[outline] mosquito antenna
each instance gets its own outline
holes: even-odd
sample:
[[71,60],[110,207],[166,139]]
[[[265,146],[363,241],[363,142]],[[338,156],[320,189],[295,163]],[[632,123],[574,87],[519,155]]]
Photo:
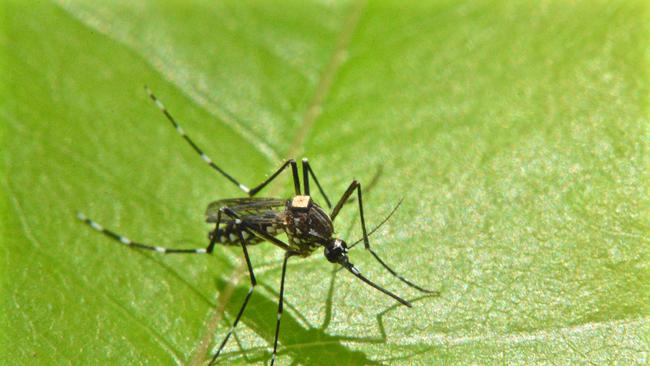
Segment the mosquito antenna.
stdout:
[[[375,232],[384,224],[388,221],[400,206],[405,198],[401,198],[399,202],[397,204],[392,210],[378,225],[368,232],[368,237],[372,235]],[[363,241],[363,237],[349,246],[348,249],[350,249],[358,244]]]
[[354,275],[361,280],[372,287],[393,298],[402,304],[408,307],[412,307],[411,303],[405,300],[391,292],[381,287],[368,279],[362,275],[358,269],[351,263],[345,261],[342,265],[347,269]]

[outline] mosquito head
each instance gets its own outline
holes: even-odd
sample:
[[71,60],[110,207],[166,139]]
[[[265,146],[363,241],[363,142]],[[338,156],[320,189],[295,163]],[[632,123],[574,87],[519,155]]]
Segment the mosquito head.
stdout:
[[348,263],[348,257],[347,255],[348,251],[347,244],[343,240],[336,238],[332,238],[325,247],[324,252],[325,255],[328,260],[333,263],[345,264]]

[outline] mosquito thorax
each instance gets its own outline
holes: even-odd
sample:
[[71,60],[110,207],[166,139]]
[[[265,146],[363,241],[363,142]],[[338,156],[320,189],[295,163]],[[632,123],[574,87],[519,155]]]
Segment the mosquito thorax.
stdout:
[[319,247],[328,245],[333,232],[333,224],[328,214],[308,195],[297,195],[287,201],[286,208],[285,219],[286,231],[289,237],[290,242],[294,245],[295,251],[305,256],[309,255],[312,251]]

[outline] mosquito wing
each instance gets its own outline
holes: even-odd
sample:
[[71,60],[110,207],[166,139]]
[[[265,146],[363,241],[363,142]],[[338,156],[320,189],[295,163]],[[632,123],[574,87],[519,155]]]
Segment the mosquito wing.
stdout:
[[[227,207],[238,213],[246,222],[253,224],[273,224],[278,219],[278,215],[285,209],[287,200],[284,199],[272,198],[247,197],[243,198],[227,199],[215,201],[209,204],[206,210],[206,222],[211,223],[216,223],[219,211],[222,207]],[[229,217],[225,215],[221,215],[221,222],[225,224],[233,220]]]
[[[221,208],[227,207],[236,212],[246,226],[256,232],[260,232],[275,236],[283,232],[285,219],[284,212],[287,201],[282,199],[266,198],[239,198],[221,200],[210,203],[206,211],[206,221],[209,223],[216,223]],[[219,227],[210,232],[210,237],[224,245],[239,245],[241,236],[247,244],[256,244],[266,240],[256,235],[251,235],[249,231],[242,229],[242,225],[227,215],[222,214],[219,223]]]

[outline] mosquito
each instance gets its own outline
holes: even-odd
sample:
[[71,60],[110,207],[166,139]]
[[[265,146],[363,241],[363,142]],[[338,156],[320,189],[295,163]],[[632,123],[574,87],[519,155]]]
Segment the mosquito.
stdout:
[[[214,364],[238,325],[257,283],[247,247],[267,241],[284,250],[276,324],[271,365],[275,365],[280,325],[282,316],[285,278],[288,260],[292,257],[308,257],[316,250],[322,248],[326,259],[343,267],[359,280],[408,307],[412,307],[411,303],[367,278],[360,271],[348,258],[349,247],[343,239],[334,236],[334,222],[345,204],[354,200],[353,194],[356,194],[363,238],[352,244],[349,248],[363,241],[366,250],[392,275],[407,285],[422,292],[431,294],[436,292],[421,287],[401,276],[380,258],[370,245],[369,236],[391,217],[399,205],[379,225],[369,232],[366,228],[363,206],[361,184],[354,179],[333,208],[330,200],[325,193],[307,159],[302,159],[302,188],[297,162],[293,159],[286,160],[275,172],[260,184],[250,189],[227,173],[205,154],[185,132],[178,122],[149,88],[145,87],[147,94],[162,112],[178,133],[207,164],[245,193],[248,197],[217,200],[209,204],[206,210],[206,222],[215,226],[208,234],[209,243],[205,248],[180,249],[149,245],[137,242],[106,228],[81,213],[77,214],[78,218],[93,229],[126,246],[137,249],[153,251],[164,254],[211,254],[217,244],[225,246],[240,246],[249,272],[250,288],[230,329],[211,359],[209,365]],[[294,196],[288,199],[254,197],[288,168],[292,172]],[[326,212],[310,195],[310,177],[314,181],[330,212]],[[286,233],[287,243],[277,238],[281,233]]]

